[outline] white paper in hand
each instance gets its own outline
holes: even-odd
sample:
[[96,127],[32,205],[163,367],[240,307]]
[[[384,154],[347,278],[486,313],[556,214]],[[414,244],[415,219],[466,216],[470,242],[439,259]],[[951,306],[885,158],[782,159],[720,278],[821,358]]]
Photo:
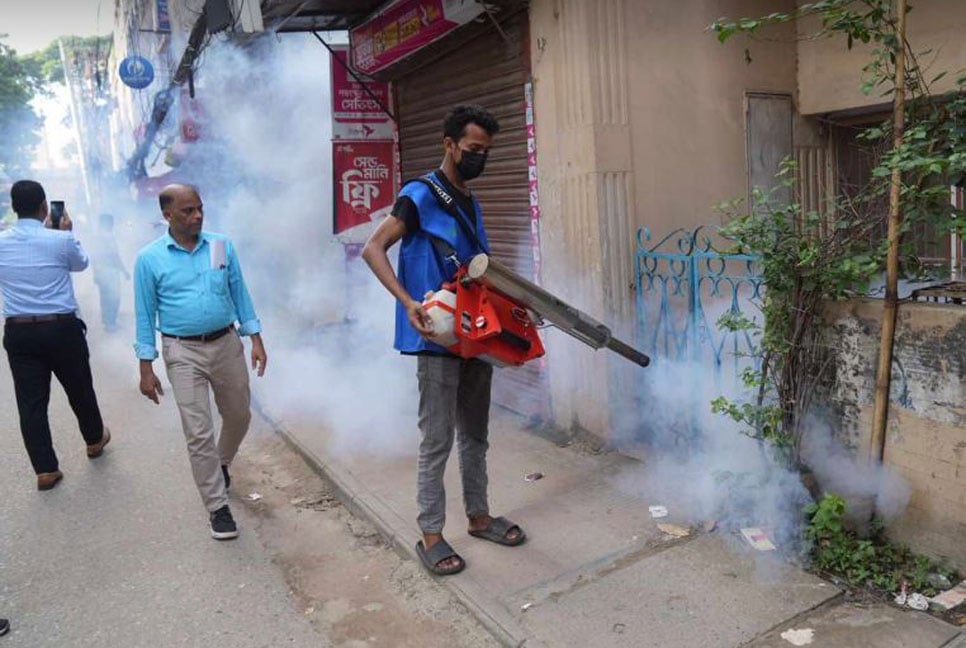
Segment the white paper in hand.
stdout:
[[210,269],[221,269],[225,268],[227,264],[226,251],[226,245],[224,240],[210,240]]

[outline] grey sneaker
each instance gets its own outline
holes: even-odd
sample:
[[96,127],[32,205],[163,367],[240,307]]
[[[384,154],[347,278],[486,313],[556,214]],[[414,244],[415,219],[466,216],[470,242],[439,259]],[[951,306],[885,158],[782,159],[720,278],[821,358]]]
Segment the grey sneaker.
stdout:
[[236,538],[238,535],[238,530],[228,505],[226,505],[210,514],[211,536],[217,540],[227,540]]

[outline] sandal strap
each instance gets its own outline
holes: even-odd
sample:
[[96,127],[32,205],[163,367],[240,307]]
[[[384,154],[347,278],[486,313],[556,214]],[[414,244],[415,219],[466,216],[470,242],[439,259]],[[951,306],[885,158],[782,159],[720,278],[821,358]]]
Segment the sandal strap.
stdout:
[[462,559],[448,543],[445,539],[441,539],[428,550],[424,550],[427,561],[434,566],[449,558],[454,557]]
[[510,531],[515,528],[519,529],[518,525],[501,516],[494,519],[487,529],[505,538]]

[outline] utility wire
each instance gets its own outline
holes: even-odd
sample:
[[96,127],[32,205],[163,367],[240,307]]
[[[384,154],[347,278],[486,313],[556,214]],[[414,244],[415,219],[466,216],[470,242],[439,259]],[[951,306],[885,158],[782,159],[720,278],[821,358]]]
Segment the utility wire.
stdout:
[[193,26],[189,36],[188,43],[176,70],[167,87],[155,95],[150,120],[147,125],[144,136],[127,163],[126,172],[129,180],[145,177],[147,173],[144,163],[157,134],[173,103],[176,91],[187,79],[192,70],[194,64],[204,47],[205,38],[207,34],[207,19],[203,10]]

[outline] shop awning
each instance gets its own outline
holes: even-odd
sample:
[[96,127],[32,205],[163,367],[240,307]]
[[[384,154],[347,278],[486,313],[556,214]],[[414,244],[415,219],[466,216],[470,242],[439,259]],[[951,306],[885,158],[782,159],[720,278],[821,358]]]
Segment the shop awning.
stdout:
[[263,0],[262,5],[265,29],[280,32],[325,31],[347,30],[357,25],[382,5],[387,4],[387,0]]

